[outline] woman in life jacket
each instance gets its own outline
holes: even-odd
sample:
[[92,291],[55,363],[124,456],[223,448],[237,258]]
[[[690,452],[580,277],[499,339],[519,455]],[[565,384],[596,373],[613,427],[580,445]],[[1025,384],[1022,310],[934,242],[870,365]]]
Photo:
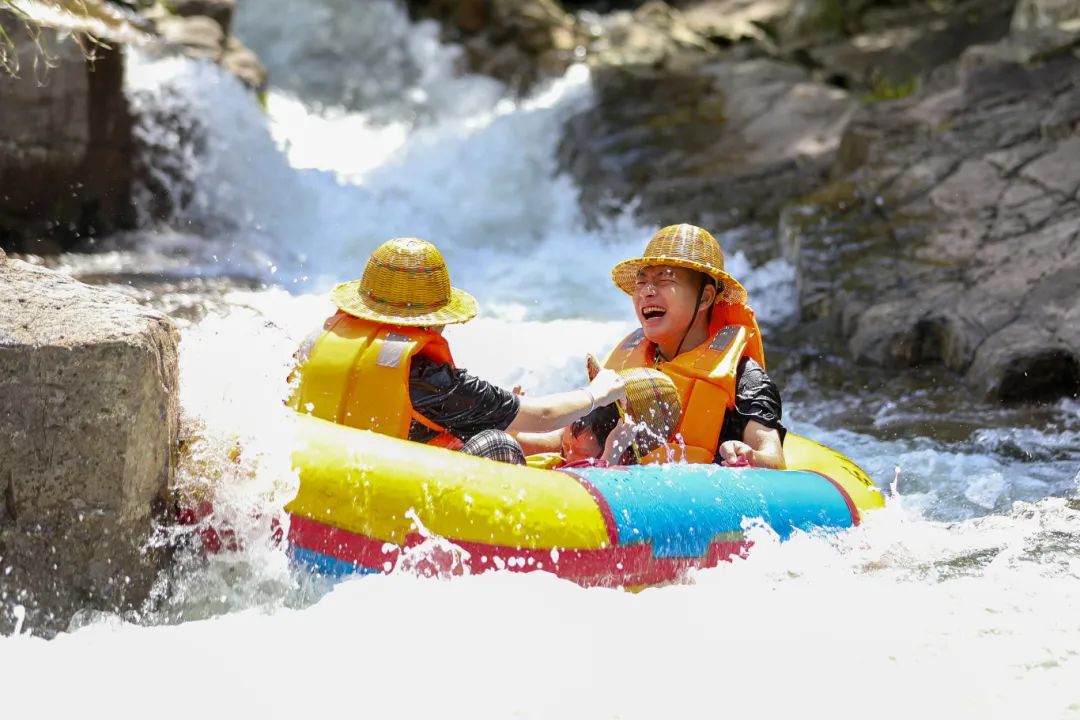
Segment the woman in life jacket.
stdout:
[[338,284],[330,294],[339,310],[304,342],[297,354],[297,366],[290,377],[293,388],[288,404],[296,410],[338,423],[419,442],[443,446],[506,461],[523,463],[523,453],[508,432],[551,432],[570,424],[597,408],[624,398],[623,380],[612,370],[597,376],[586,386],[571,391],[527,398],[484,381],[457,367],[442,331],[446,324],[463,323],[475,316],[478,306],[473,296],[452,286],[442,255],[433,244],[418,238],[393,238],[374,250],[360,279]]
[[683,224],[664,227],[652,237],[642,256],[618,263],[611,273],[616,286],[631,296],[640,327],[617,345],[604,364],[608,369],[655,368],[669,376],[677,387],[683,413],[676,432],[681,437],[680,456],[689,462],[742,464],[784,469],[782,407],[779,391],[766,373],[761,336],[744,288],[724,270],[724,255],[713,235],[698,226]]

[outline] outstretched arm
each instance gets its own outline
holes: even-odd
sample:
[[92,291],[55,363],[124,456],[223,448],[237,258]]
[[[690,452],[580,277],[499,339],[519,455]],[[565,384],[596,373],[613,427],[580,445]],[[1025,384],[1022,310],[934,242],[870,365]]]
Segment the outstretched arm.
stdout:
[[519,411],[507,429],[511,433],[543,433],[560,429],[585,415],[593,409],[625,398],[625,390],[622,378],[613,371],[605,370],[600,372],[587,387],[567,392],[536,397],[528,396],[521,397]]

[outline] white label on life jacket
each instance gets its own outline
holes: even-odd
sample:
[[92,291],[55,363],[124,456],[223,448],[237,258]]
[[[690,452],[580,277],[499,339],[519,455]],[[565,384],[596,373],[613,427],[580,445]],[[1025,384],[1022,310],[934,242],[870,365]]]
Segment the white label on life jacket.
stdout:
[[639,328],[630,334],[623,342],[622,349],[626,351],[631,351],[641,344],[645,337],[643,330]]
[[710,349],[718,351],[725,351],[738,335],[739,328],[736,326],[727,326],[718,332],[710,344]]
[[376,361],[377,365],[390,368],[395,368],[400,366],[402,359],[405,355],[413,342],[412,338],[394,333],[388,333],[384,339]]

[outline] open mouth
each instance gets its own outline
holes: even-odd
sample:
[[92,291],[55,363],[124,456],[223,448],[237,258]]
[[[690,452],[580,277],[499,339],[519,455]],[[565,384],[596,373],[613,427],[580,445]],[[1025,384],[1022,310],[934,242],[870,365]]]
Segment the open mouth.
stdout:
[[648,306],[643,308],[642,309],[642,315],[645,320],[651,320],[661,318],[667,313],[666,309],[656,306]]

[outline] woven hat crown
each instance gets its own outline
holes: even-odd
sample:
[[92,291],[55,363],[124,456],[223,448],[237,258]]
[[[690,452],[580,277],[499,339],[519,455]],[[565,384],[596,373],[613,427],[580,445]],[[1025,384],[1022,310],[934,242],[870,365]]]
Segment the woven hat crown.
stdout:
[[378,322],[410,326],[442,325],[465,322],[475,316],[477,309],[476,299],[460,289],[451,287],[448,269],[440,251],[431,243],[418,238],[393,238],[375,249],[367,262],[362,278],[338,284],[331,293],[331,298],[340,309],[354,316]]
[[746,289],[724,270],[724,256],[719,244],[711,234],[702,228],[686,223],[664,227],[654,234],[641,257],[629,259],[618,263],[612,271],[612,279],[620,289],[630,295],[634,295],[638,272],[649,266],[669,266],[682,267],[705,274],[717,283],[715,302],[741,304],[747,301]]
[[619,373],[624,380],[626,396],[626,407],[635,422],[644,422],[649,431],[640,433],[636,442],[639,452],[647,454],[671,438],[677,428],[682,412],[682,406],[679,394],[675,385],[671,378],[662,372],[651,368],[633,368]]
[[665,227],[656,232],[647,245],[644,255],[648,257],[665,257],[699,263],[723,271],[724,267],[724,256],[716,239],[705,229],[685,223]]
[[449,274],[444,260],[438,249],[431,243],[418,238],[394,238],[377,247],[367,262],[361,281],[359,290],[370,300],[379,305],[392,307],[401,315],[423,315],[443,308],[450,301],[451,289]]

